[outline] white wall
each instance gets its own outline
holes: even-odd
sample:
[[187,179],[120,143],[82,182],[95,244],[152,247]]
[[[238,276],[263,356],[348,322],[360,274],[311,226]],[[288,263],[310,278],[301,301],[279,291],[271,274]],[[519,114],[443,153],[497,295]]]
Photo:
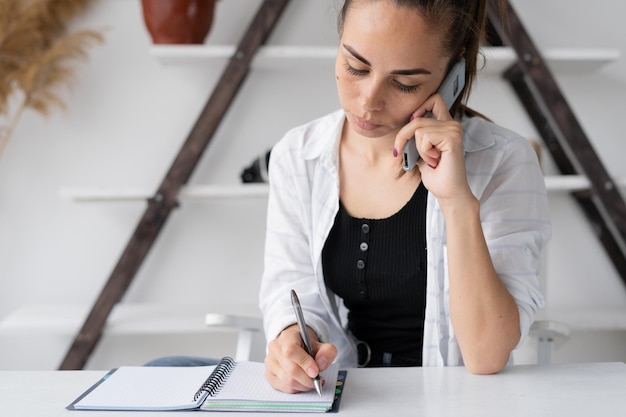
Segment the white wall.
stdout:
[[[46,120],[31,111],[24,115],[0,163],[0,319],[27,303],[91,303],[97,296],[127,242],[145,206],[142,202],[77,203],[60,196],[59,190],[66,186],[139,187],[156,189],[208,97],[224,65],[224,60],[194,64],[164,65],[149,55],[150,40],[144,28],[138,0],[95,1],[93,8],[76,23],[76,27],[105,28],[106,45],[91,48],[89,63],[77,66],[76,88],[66,95],[69,109]],[[255,304],[262,264],[265,202],[260,199],[185,202],[172,216],[125,297],[123,302],[184,304],[221,305],[227,302]],[[593,10],[581,0],[518,0],[513,2],[539,48],[560,47],[618,48],[623,57],[592,74],[562,73],[556,75],[575,111],[609,171],[616,177],[626,177],[626,167],[621,160],[626,151],[626,142],[621,140],[622,120],[626,104],[626,34],[620,19],[626,12],[626,3],[619,0],[598,0]],[[193,184],[237,184],[242,167],[273,144],[289,128],[335,109],[338,105],[334,88],[333,61],[280,68],[258,68],[251,74],[192,177]],[[626,287],[612,267],[578,209],[565,194],[551,195],[554,231],[546,268],[547,296],[552,306],[610,306],[626,311]],[[311,1],[293,0],[271,40],[272,44],[336,44],[335,21],[337,0]],[[143,362],[155,354],[188,353],[220,354],[224,348],[210,350],[215,340],[204,338],[197,349],[190,349],[186,342],[143,340],[107,341],[99,349],[102,358],[89,366],[106,368],[124,362]],[[489,117],[530,137],[538,136],[506,84],[495,79],[481,79],[472,103]],[[621,332],[578,333],[560,352],[559,360],[626,360],[626,336]],[[217,44],[236,44],[261,0],[224,0],[219,3],[215,26],[206,42]],[[0,338],[0,369],[31,366],[47,336],[31,335],[37,345],[28,353],[17,336]],[[58,347],[34,367],[55,368],[64,353],[66,338],[53,345]],[[556,173],[548,157],[546,173]]]

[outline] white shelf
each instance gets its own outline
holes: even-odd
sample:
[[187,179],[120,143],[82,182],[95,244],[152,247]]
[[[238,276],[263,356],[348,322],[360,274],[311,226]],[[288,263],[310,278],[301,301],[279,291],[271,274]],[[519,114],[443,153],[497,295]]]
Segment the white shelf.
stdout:
[[[59,193],[64,198],[78,202],[129,201],[144,201],[154,196],[154,190],[145,188],[133,187],[63,187]],[[224,185],[196,185],[183,187],[179,196],[180,200],[234,199],[241,198],[266,198],[269,191],[268,185],[264,183],[252,183],[248,184]],[[591,182],[584,176],[569,175],[571,176],[545,176],[546,189],[550,192],[569,192],[585,190],[590,188]],[[616,185],[621,188],[626,188],[626,178],[615,179]]]
[[[209,333],[209,327],[224,329],[229,328],[229,322],[224,322],[221,327],[213,323],[209,323],[207,317],[241,317],[246,318],[250,321],[258,321],[260,314],[256,306],[242,305],[235,305],[231,304],[224,306],[211,306],[211,311],[204,305],[134,304],[117,304],[111,313],[103,330],[104,334],[129,335],[185,334]],[[0,334],[35,334],[40,333],[65,334],[74,334],[80,329],[90,309],[89,305],[75,304],[34,304],[23,306],[6,316],[0,323]],[[209,314],[212,310],[220,314]]]
[[[78,202],[121,201],[144,201],[154,196],[155,190],[146,188],[134,187],[63,187],[59,192],[62,197]],[[226,199],[241,198],[262,198],[267,197],[269,190],[268,185],[263,183],[251,183],[247,184],[227,185],[202,185],[186,186],[182,188],[179,196],[180,200]]]
[[601,67],[609,63],[619,60],[621,56],[619,49],[601,48],[554,48],[545,51],[545,58],[553,71],[558,72],[587,73],[596,71]]
[[[284,68],[284,64],[291,63],[301,66],[304,60],[309,65],[317,62],[329,65],[335,58],[337,51],[336,46],[306,46],[262,46],[253,61],[253,66],[272,68]],[[542,52],[546,60],[553,70],[559,72],[591,72],[610,62],[620,59],[620,51],[616,49],[566,48],[552,48]],[[151,46],[150,53],[153,57],[163,64],[170,65],[224,62],[234,54],[236,49],[235,45],[159,45]],[[511,47],[485,47],[481,49],[487,61],[482,73],[491,74],[501,73],[515,61],[515,53]]]
[[540,312],[537,317],[538,319],[554,321],[565,323],[572,331],[626,331],[626,308],[591,308],[569,309],[548,309]]
[[[597,70],[603,66],[620,58],[620,51],[616,49],[600,48],[552,48],[541,52],[544,58],[552,71],[560,73],[589,73]],[[516,58],[514,50],[508,47],[489,47],[481,49],[486,59],[486,66],[484,72],[488,74],[500,74],[513,64]]]
[[[591,187],[591,182],[586,176],[578,175],[557,175],[553,176],[546,176],[544,177],[547,190],[557,192],[569,192],[580,191],[588,189]],[[626,178],[621,178],[613,180],[618,188],[626,188]]]
[[[150,48],[150,54],[160,62],[167,65],[206,63],[225,61],[234,55],[237,48],[233,45],[155,45]],[[337,51],[336,47],[310,46],[262,46],[253,60],[253,65],[270,67],[290,61],[300,64],[303,59],[312,62],[322,62],[331,63],[335,58]]]

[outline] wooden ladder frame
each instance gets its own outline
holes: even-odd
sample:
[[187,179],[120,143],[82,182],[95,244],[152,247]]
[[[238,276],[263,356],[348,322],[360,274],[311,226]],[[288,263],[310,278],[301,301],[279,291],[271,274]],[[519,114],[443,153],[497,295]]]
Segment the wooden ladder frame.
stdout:
[[507,5],[508,25],[501,25],[500,15],[493,0],[489,4],[488,17],[492,44],[509,45],[516,51],[517,61],[504,74],[504,78],[508,80],[543,139],[562,175],[585,175],[591,184],[590,190],[573,192],[572,196],[578,202],[623,281],[626,285],[626,204],[614,181],[608,173],[561,91],[551,71],[535,45],[509,1]]
[[153,197],[149,199],[145,211],[118,262],[74,340],[59,368],[61,370],[74,370],[83,368],[101,336],[104,325],[114,306],[123,296],[157,238],[166,221],[176,206],[180,190],[186,184],[248,73],[252,60],[262,44],[266,41],[290,0],[264,0],[235,51],[210,97],[165,177]]

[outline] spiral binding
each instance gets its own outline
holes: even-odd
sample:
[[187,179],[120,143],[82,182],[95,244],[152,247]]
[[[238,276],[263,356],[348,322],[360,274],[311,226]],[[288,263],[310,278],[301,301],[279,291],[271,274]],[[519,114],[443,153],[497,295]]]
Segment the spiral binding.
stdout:
[[236,361],[230,357],[223,357],[219,363],[194,396],[194,401],[196,401],[206,392],[210,396],[215,395],[222,387],[225,383],[228,377],[236,365]]

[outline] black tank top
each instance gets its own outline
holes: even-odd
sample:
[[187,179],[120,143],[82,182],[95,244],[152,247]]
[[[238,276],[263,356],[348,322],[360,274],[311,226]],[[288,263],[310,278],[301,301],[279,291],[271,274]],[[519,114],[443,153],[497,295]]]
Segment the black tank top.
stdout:
[[413,359],[421,365],[425,308],[426,282],[426,213],[427,191],[421,183],[412,197],[400,211],[385,219],[360,219],[351,217],[340,202],[340,207],[322,253],[323,270],[326,286],[343,299],[345,306],[349,309],[348,322],[349,331],[358,339],[367,342],[374,352],[390,352],[396,355]]

